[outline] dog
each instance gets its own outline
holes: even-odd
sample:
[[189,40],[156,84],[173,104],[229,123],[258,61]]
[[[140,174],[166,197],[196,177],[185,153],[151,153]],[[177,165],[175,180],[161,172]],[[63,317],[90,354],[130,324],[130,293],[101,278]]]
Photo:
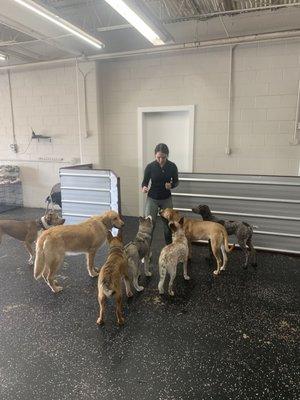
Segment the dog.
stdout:
[[54,185],[51,190],[49,196],[47,196],[46,200],[45,200],[47,204],[46,208],[48,211],[49,205],[53,210],[54,205],[58,205],[61,209],[62,208],[61,189],[61,185],[62,184],[58,183]]
[[[214,275],[219,275],[221,271],[226,269],[227,259],[227,253],[233,251],[234,245],[230,247],[228,244],[228,236],[225,228],[221,225],[214,222],[206,221],[201,221],[194,219],[190,219],[184,218],[183,228],[188,241],[189,251],[189,258],[191,258],[191,243],[200,240],[210,240],[213,254],[217,262],[217,269],[213,271]],[[179,221],[180,219],[180,215],[178,211],[171,208],[166,208],[160,212],[160,216],[170,222]],[[221,252],[223,256],[223,264],[222,261]]]
[[188,241],[185,235],[183,226],[184,224],[184,218],[180,218],[179,222],[170,222],[169,226],[172,232],[172,243],[164,247],[161,252],[159,258],[159,270],[160,278],[158,286],[159,293],[162,294],[165,292],[163,287],[167,272],[169,273],[170,277],[168,292],[170,296],[174,296],[173,285],[174,280],[176,276],[177,266],[179,263],[183,263],[183,273],[185,281],[190,279],[187,273],[187,266],[189,250],[188,245]]
[[245,268],[247,268],[249,261],[249,252],[247,246],[249,247],[250,251],[250,256],[251,264],[254,268],[257,267],[256,256],[256,252],[254,248],[252,243],[253,227],[247,223],[242,221],[228,221],[222,220],[214,216],[211,212],[209,206],[205,205],[198,205],[200,206],[193,207],[192,210],[195,213],[201,215],[204,221],[212,221],[220,224],[224,226],[226,230],[228,235],[235,235],[238,243],[245,256],[245,262],[243,266]]
[[91,217],[82,223],[72,225],[58,226],[46,231],[38,238],[36,246],[36,256],[34,268],[34,276],[36,280],[42,276],[47,284],[54,293],[60,292],[63,288],[58,285],[55,276],[57,271],[61,265],[67,252],[78,253],[86,253],[88,274],[92,277],[99,275],[94,266],[94,260],[97,250],[102,246],[106,239],[108,231],[113,227],[117,228],[121,228],[124,224],[117,212],[113,211],[106,211],[103,215]]
[[144,259],[144,271],[146,276],[151,276],[152,274],[149,270],[150,260],[150,256],[149,256],[151,240],[151,235],[153,228],[153,224],[152,217],[148,216],[147,218],[139,217],[139,227],[138,232],[134,240],[125,246],[125,253],[128,259],[129,270],[132,277],[133,284],[134,288],[138,291],[142,291],[145,287],[139,285],[138,281],[141,271],[141,260]]
[[96,323],[100,325],[104,323],[105,303],[107,297],[114,296],[116,308],[117,325],[124,325],[124,318],[122,314],[122,297],[121,282],[123,277],[124,279],[127,297],[131,297],[133,295],[130,288],[130,282],[127,257],[125,253],[121,237],[121,229],[116,237],[114,237],[109,230],[107,237],[109,245],[109,253],[105,264],[101,267],[98,279],[98,300],[100,309],[99,313],[99,317],[96,322]]
[[30,256],[28,263],[29,265],[33,265],[34,256],[35,254],[34,250],[32,246],[36,240],[40,231],[46,230],[53,226],[60,225],[64,224],[65,220],[61,218],[57,212],[52,210],[48,210],[40,219],[34,220],[27,220],[22,221],[10,220],[0,220],[0,242],[1,244],[3,234],[6,234],[18,240],[23,242]]

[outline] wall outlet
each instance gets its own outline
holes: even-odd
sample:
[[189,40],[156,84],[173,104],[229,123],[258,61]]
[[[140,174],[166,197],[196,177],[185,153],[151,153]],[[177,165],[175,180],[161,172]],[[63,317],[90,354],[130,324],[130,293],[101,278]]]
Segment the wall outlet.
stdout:
[[231,153],[231,149],[228,147],[225,148],[225,153],[226,155],[230,155]]

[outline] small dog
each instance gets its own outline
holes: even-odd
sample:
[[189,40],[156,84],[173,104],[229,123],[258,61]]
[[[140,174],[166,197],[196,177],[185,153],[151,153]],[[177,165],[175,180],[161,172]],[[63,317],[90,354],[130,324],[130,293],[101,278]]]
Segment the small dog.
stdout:
[[28,263],[29,265],[33,265],[33,262],[35,253],[32,247],[33,244],[36,240],[40,231],[49,229],[50,227],[64,224],[65,220],[61,218],[57,212],[52,210],[48,210],[40,219],[34,220],[24,221],[8,220],[0,220],[0,244],[4,233],[18,240],[23,242],[30,256]]
[[[189,251],[189,258],[191,258],[191,243],[201,240],[210,240],[213,254],[217,262],[217,269],[213,271],[214,275],[219,275],[221,270],[225,270],[227,262],[227,253],[233,250],[234,246],[229,247],[228,242],[228,236],[226,231],[224,227],[219,224],[213,222],[205,221],[201,221],[194,219],[190,219],[184,218],[183,228],[188,241]],[[164,218],[169,222],[180,221],[180,215],[178,211],[171,208],[166,208],[160,212],[160,216]],[[221,252],[223,256],[223,262],[222,264]]]
[[141,260],[144,259],[144,270],[146,276],[151,276],[152,274],[149,270],[150,259],[149,252],[150,251],[151,235],[153,228],[152,216],[148,216],[147,218],[139,217],[139,227],[138,232],[134,240],[125,246],[125,253],[128,259],[129,270],[132,275],[132,279],[134,288],[138,291],[142,291],[144,288],[143,286],[139,286],[138,281],[141,271]]
[[167,271],[170,276],[169,286],[168,291],[169,295],[174,296],[173,285],[174,280],[176,276],[177,265],[180,263],[183,263],[183,272],[185,281],[190,279],[187,273],[187,266],[189,249],[188,248],[188,242],[183,229],[184,218],[180,218],[179,222],[170,222],[169,226],[172,232],[172,243],[168,245],[163,248],[160,254],[159,261],[159,268],[160,280],[158,286],[159,293],[162,294],[165,292],[163,287]]
[[107,297],[114,296],[116,307],[116,316],[118,325],[124,325],[124,318],[122,314],[122,297],[121,282],[123,277],[125,284],[127,297],[131,297],[133,295],[130,288],[130,281],[128,273],[128,262],[125,254],[121,236],[121,230],[119,230],[118,234],[115,238],[109,230],[107,237],[109,245],[109,253],[106,262],[101,268],[98,279],[98,300],[100,309],[98,318],[96,323],[100,325],[104,323],[105,303]]
[[117,212],[113,211],[108,211],[100,216],[94,216],[79,224],[53,227],[51,230],[46,231],[38,238],[36,246],[36,256],[34,270],[34,276],[36,280],[42,276],[47,284],[54,293],[61,291],[62,287],[58,285],[55,276],[57,271],[62,263],[67,252],[78,253],[86,253],[88,274],[92,277],[97,276],[99,272],[94,268],[94,259],[97,251],[104,243],[106,239],[108,231],[113,227],[117,228],[121,228],[124,224]]
[[201,215],[204,221],[212,221],[220,224],[224,226],[226,230],[228,235],[235,235],[238,243],[245,256],[245,262],[243,267],[247,268],[249,260],[249,253],[246,246],[248,246],[250,250],[250,258],[252,267],[257,267],[256,256],[256,252],[254,248],[252,243],[253,227],[247,223],[242,221],[228,221],[222,220],[214,216],[211,212],[209,206],[205,205],[198,205],[200,206],[193,207],[192,210],[195,213]]

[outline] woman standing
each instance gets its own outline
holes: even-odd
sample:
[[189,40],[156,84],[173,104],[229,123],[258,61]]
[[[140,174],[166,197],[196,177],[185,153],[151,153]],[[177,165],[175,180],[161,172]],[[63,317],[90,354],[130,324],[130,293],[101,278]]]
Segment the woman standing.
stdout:
[[[175,188],[178,184],[178,170],[176,164],[168,160],[169,150],[166,144],[160,143],[155,148],[154,152],[155,156],[155,160],[147,165],[144,172],[144,178],[142,184],[142,189],[143,193],[147,193],[147,196],[145,208],[145,216],[151,215],[153,220],[153,229],[154,229],[158,212],[160,209],[173,208],[171,193],[171,189]],[[166,244],[172,243],[172,235],[167,223],[164,220],[164,235]],[[151,179],[151,185],[149,189],[149,185]]]

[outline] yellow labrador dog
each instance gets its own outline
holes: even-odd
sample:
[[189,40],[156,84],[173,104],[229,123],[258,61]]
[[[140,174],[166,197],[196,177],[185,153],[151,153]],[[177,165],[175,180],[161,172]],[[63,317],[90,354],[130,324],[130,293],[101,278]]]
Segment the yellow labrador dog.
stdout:
[[58,226],[44,232],[39,238],[36,245],[36,258],[34,268],[34,276],[36,280],[42,276],[48,285],[54,293],[61,291],[62,287],[58,285],[55,276],[64,259],[66,252],[79,253],[86,253],[87,259],[87,266],[88,272],[91,277],[97,276],[98,274],[94,267],[94,259],[97,251],[104,243],[107,237],[108,232],[112,227],[121,228],[124,224],[117,212],[113,211],[108,211],[100,216],[94,216],[81,223],[72,225]]
[[[207,221],[202,221],[195,219],[184,218],[183,229],[188,241],[189,249],[189,258],[191,258],[191,243],[195,241],[203,240],[210,240],[213,254],[217,263],[217,269],[213,271],[214,275],[220,275],[221,270],[225,270],[227,262],[227,253],[231,252],[234,248],[234,246],[228,246],[228,235],[224,227],[218,223]],[[166,208],[159,212],[160,216],[170,222],[179,221],[180,219],[180,215],[178,211],[170,208]],[[223,263],[222,261],[221,254],[223,257]]]

